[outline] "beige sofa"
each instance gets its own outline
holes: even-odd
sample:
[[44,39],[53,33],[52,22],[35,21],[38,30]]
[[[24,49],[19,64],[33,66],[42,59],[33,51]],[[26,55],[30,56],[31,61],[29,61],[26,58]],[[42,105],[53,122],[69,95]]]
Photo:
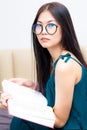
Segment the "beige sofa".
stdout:
[[31,49],[18,49],[14,50],[16,49],[12,50],[11,49],[9,50],[0,50],[0,90],[2,89],[1,82],[4,79],[8,79],[14,77],[18,77],[27,78],[33,80],[35,80],[35,63],[33,54]]
[[[12,49],[8,50],[0,50],[0,89],[2,88],[1,85],[1,81],[4,79],[8,79],[14,77],[18,77],[27,78],[33,80],[35,80],[35,76],[36,77],[34,73],[35,71],[35,63],[33,54],[31,49],[15,49],[11,50]],[[81,46],[82,52],[85,59],[87,62],[87,46],[85,45],[86,46]]]
[[[16,49],[12,50],[11,49],[9,50],[0,50],[0,90],[2,90],[2,86],[1,84],[2,80],[7,79],[14,77],[18,77],[27,78],[33,80],[35,80],[35,63],[33,54],[31,49],[20,49],[14,50]],[[0,108],[0,130],[9,130],[10,123],[12,118],[12,116],[8,114],[8,111]]]

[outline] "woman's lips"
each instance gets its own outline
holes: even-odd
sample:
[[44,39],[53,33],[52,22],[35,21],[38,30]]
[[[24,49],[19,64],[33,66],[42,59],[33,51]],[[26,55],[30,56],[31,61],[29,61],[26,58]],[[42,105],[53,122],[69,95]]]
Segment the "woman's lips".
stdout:
[[50,39],[47,38],[41,38],[41,41],[46,42]]

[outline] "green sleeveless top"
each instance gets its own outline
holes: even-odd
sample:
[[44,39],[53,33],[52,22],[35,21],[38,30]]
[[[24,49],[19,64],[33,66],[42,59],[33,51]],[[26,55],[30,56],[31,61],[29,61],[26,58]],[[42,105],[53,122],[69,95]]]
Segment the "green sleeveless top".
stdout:
[[70,57],[72,56],[68,53],[64,55],[60,55],[60,57],[56,60],[54,64],[53,63],[54,70],[49,79],[46,85],[46,97],[48,101],[48,106],[49,106],[53,107],[55,103],[55,79],[54,81],[55,75],[55,68],[57,63],[60,58],[64,60],[64,62],[66,62],[67,63],[69,59],[72,59],[79,63],[82,69],[82,76],[80,82],[75,85],[74,90],[73,98],[72,107],[71,109],[69,118],[67,122],[63,128],[61,129],[66,130],[73,130],[71,129],[76,130],[74,129],[81,130],[86,130],[87,128],[87,70],[82,64],[72,57]]

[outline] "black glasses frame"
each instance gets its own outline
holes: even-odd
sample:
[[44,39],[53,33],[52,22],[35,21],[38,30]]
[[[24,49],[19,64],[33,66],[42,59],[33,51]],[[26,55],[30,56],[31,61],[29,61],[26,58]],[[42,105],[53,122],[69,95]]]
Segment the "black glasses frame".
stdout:
[[[38,24],[37,23],[33,25],[32,30],[36,35],[40,35],[42,33],[43,29],[43,25],[39,24]],[[51,24],[55,25],[55,27],[56,27],[54,32],[53,33],[49,33],[48,29],[47,28],[51,23],[49,25],[48,23],[45,27],[46,32],[50,35],[54,35],[56,33],[58,26],[55,24],[53,23]],[[36,33],[35,31],[35,27],[38,25],[42,28],[41,29],[40,33]]]

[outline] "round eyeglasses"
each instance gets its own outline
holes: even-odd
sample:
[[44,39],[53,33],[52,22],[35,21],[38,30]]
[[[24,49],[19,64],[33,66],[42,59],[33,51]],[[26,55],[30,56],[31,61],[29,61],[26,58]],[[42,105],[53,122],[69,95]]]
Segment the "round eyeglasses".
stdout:
[[[57,30],[58,25],[57,27],[57,25],[53,23],[50,23],[46,25],[45,28],[46,32],[51,35],[55,34]],[[43,25],[39,24],[34,24],[32,28],[33,32],[37,35],[40,35],[42,33],[43,29]]]

